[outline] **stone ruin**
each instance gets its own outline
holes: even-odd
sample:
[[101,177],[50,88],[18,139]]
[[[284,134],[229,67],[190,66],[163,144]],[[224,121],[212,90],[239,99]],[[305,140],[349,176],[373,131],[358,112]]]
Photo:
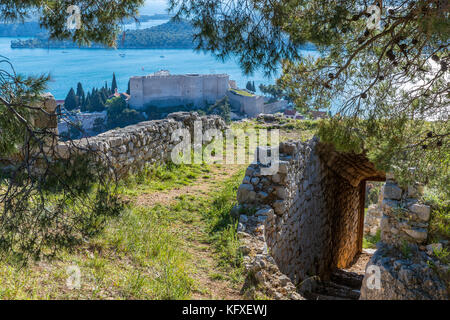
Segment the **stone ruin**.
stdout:
[[[201,123],[202,133],[211,129],[224,130],[228,127],[221,117],[212,115],[206,116],[200,116],[194,112],[180,112],[170,114],[167,119],[141,122],[137,124],[105,132],[95,136],[76,140],[58,141],[58,126],[56,110],[56,102],[52,94],[44,94],[42,98],[42,103],[37,107],[41,107],[32,118],[32,126],[37,129],[44,129],[49,132],[46,143],[46,158],[51,159],[70,159],[77,154],[83,154],[87,153],[94,154],[96,159],[113,168],[119,177],[141,170],[147,165],[153,165],[166,163],[170,161],[171,153],[175,146],[182,141],[183,137],[172,138],[172,134],[179,129],[188,129],[190,133],[192,142],[194,137],[194,123]],[[17,154],[7,159],[0,159],[0,166],[4,168],[20,161],[21,154]],[[36,151],[37,157],[43,157],[40,153]]]
[[[315,138],[307,142],[290,141],[279,144],[280,159],[278,172],[268,176],[261,175],[261,168],[266,166],[256,161],[248,167],[244,180],[238,190],[237,199],[239,204],[233,209],[232,214],[239,217],[238,234],[243,243],[244,262],[249,275],[248,280],[256,284],[266,294],[277,299],[300,299],[314,288],[316,280],[326,281],[333,277],[335,270],[349,267],[362,251],[362,243],[364,231],[365,181],[386,181],[382,198],[381,239],[377,251],[368,264],[381,266],[381,289],[369,290],[366,284],[372,274],[371,269],[367,269],[362,285],[360,299],[443,299],[449,296],[444,283],[426,266],[430,258],[417,248],[426,243],[430,208],[418,201],[419,194],[415,188],[404,190],[389,176],[379,171],[362,155],[338,152],[331,146],[320,142]],[[415,263],[407,262],[394,252],[387,260],[378,253],[399,248],[407,244],[422,257],[413,270],[409,267]],[[402,274],[397,273],[402,263],[406,266]],[[405,273],[404,281],[394,282]],[[426,281],[428,287],[424,288],[420,280]]]
[[68,158],[74,150],[73,146],[83,149],[89,149],[94,151],[98,151],[109,164],[114,167],[120,176],[126,175],[131,172],[137,172],[143,169],[147,165],[163,164],[170,161],[171,153],[175,146],[180,143],[183,137],[172,138],[173,133],[179,129],[188,129],[192,140],[194,136],[193,131],[195,122],[201,122],[202,132],[210,129],[225,130],[227,126],[223,119],[218,116],[200,116],[196,113],[182,112],[170,114],[167,119],[141,122],[137,124],[105,132],[93,137],[80,139],[72,142],[66,143],[61,142],[58,146],[58,155],[63,158]]
[[[248,273],[247,282],[256,283],[267,296],[277,299],[304,299],[304,294],[313,289],[316,279],[327,280],[333,277],[334,270],[350,266],[361,252],[364,232],[374,233],[371,227],[381,227],[381,241],[377,246],[377,250],[367,265],[360,293],[360,299],[449,299],[449,286],[436,274],[450,274],[448,265],[442,265],[433,257],[430,245],[423,250],[427,240],[430,215],[430,207],[420,203],[420,188],[410,186],[404,190],[394,181],[393,177],[377,170],[364,155],[337,152],[331,145],[320,143],[316,137],[307,142],[295,141],[282,142],[279,146],[279,171],[269,176],[261,174],[261,169],[268,166],[256,161],[247,168],[244,180],[237,192],[238,205],[230,213],[238,218],[238,235],[241,240],[245,266]],[[123,174],[142,169],[145,165],[167,162],[172,150],[179,140],[172,141],[172,134],[176,129],[187,128],[192,133],[195,121],[202,121],[203,130],[213,129],[224,130],[227,126],[219,116],[199,116],[195,113],[181,113],[170,114],[168,119],[144,122],[124,128],[108,131],[97,136],[68,143],[59,142],[57,148],[59,158],[69,158],[74,145],[101,152]],[[44,97],[44,111],[34,119],[34,125],[39,128],[48,128],[57,135],[56,103],[50,94]],[[365,181],[386,181],[378,204],[369,211],[369,219],[364,220]],[[367,285],[372,275],[373,265],[380,270],[381,288],[374,289]],[[403,251],[407,247],[408,257]]]

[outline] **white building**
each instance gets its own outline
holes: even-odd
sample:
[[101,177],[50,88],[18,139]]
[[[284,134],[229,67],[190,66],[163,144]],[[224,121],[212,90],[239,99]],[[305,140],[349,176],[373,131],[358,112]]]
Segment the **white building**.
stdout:
[[130,106],[137,109],[142,109],[146,106],[167,107],[186,105],[193,104],[196,106],[203,106],[214,103],[225,96],[230,87],[229,80],[229,76],[225,74],[217,74],[203,75],[197,74],[171,75],[169,71],[162,71],[145,76],[136,76],[130,78]]

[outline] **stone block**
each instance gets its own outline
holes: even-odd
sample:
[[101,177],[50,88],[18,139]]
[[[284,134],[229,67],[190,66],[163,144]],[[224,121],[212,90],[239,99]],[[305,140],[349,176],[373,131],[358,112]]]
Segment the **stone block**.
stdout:
[[400,200],[402,195],[402,189],[395,184],[391,183],[387,183],[384,187],[384,193],[383,195],[384,199],[389,199]]
[[419,219],[426,222],[429,221],[431,212],[431,210],[430,206],[425,205],[416,203],[416,204],[411,205],[409,208],[410,211],[416,214]]
[[414,239],[416,242],[421,243],[425,242],[427,238],[427,230],[422,228],[410,228],[412,229],[408,229],[404,230],[404,232]]
[[278,200],[274,202],[273,205],[274,210],[277,215],[283,215],[285,211],[285,202],[281,200]]
[[237,194],[237,198],[239,203],[244,203],[251,202],[255,200],[256,194],[254,191],[254,189],[253,185],[249,184],[241,184],[238,189]]

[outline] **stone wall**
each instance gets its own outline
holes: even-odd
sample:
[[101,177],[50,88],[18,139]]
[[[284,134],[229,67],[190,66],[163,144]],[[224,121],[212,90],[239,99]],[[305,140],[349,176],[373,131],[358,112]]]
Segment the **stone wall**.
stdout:
[[374,236],[380,231],[381,219],[383,215],[382,208],[383,195],[384,189],[382,188],[378,198],[378,202],[377,204],[373,204],[368,207],[365,217],[364,224],[364,234],[367,235]]
[[384,187],[382,204],[381,205],[383,213],[381,221],[381,239],[384,243],[399,246],[405,242],[421,244],[425,243],[427,239],[427,233],[431,211],[429,206],[419,203],[417,199],[418,194],[416,189],[411,186],[408,190],[404,190],[397,185],[392,179],[389,179]]
[[298,141],[290,141],[279,145],[280,159],[278,173],[268,176],[261,176],[261,164],[255,163],[248,167],[243,183],[239,188],[237,196],[240,210],[247,213],[241,215],[239,231],[261,238],[268,252],[281,272],[289,277],[295,286],[310,277],[316,276],[326,280],[334,267],[346,267],[351,263],[360,249],[360,235],[362,231],[360,200],[362,195],[360,184],[355,186],[334,171],[338,168],[330,168],[327,160],[319,152],[319,143],[316,138],[305,143]]
[[171,75],[167,73],[156,74],[136,77],[130,77],[130,105],[135,108],[141,109],[148,105],[153,105],[156,107],[170,107],[182,105],[193,104],[197,106],[204,106],[205,102],[212,104],[225,96],[229,86],[229,76],[225,74],[209,75],[190,74],[182,75]]
[[264,105],[264,113],[268,114],[272,114],[280,111],[287,108],[288,106],[288,102],[285,100],[278,100],[280,101],[270,102],[272,103],[266,102]]
[[[381,210],[381,240],[377,247],[377,251],[366,266],[366,272],[361,290],[361,299],[380,300],[396,300],[417,299],[422,300],[435,299],[448,300],[450,288],[448,288],[450,271],[449,266],[444,264],[434,255],[433,248],[443,245],[439,243],[426,246],[428,234],[428,227],[432,208],[419,202],[421,188],[417,186],[411,186],[407,188],[401,188],[390,176],[383,188],[377,207]],[[369,282],[373,284],[374,270],[378,270],[380,279],[379,287],[370,286]]]
[[[125,174],[131,171],[137,171],[148,165],[167,162],[170,158],[174,146],[181,142],[181,137],[172,140],[172,134],[178,129],[187,128],[191,133],[193,138],[194,122],[199,121],[202,123],[202,131],[210,129],[215,129],[222,130],[226,129],[226,125],[222,118],[218,116],[205,116],[201,117],[196,113],[189,113],[181,112],[170,114],[167,119],[154,121],[143,122],[123,128],[109,131],[94,137],[78,140],[68,143],[60,143],[58,146],[58,153],[60,157],[66,158],[70,156],[72,152],[79,152],[79,148],[97,151],[117,169],[120,174]],[[78,148],[74,151],[74,146]]]
[[[232,214],[239,217],[238,234],[243,244],[241,249],[245,256],[244,262],[251,279],[268,295],[277,299],[303,299],[297,292],[307,292],[311,280],[319,279],[326,280],[335,267],[344,268],[352,264],[355,258],[362,249],[362,240],[364,224],[364,201],[366,181],[386,179],[385,173],[377,172],[363,155],[342,154],[314,139],[307,142],[291,141],[279,144],[279,172],[269,176],[261,175],[262,164],[256,161],[247,168],[246,174],[237,194],[239,205],[233,209]],[[417,187],[402,188],[388,175],[377,207],[381,222],[381,241],[376,252],[368,264],[361,291],[361,299],[447,299],[449,289],[442,277],[449,274],[448,265],[444,265],[431,253],[438,244],[425,247],[431,208],[419,202],[420,193]],[[380,268],[381,289],[369,289],[367,282],[373,274],[370,266]]]
[[238,112],[247,114],[250,117],[256,117],[258,114],[265,113],[264,102],[265,102],[264,97],[256,95],[251,96],[247,96],[236,93],[230,90],[225,94],[228,96],[230,105],[231,105],[232,109],[237,110]]

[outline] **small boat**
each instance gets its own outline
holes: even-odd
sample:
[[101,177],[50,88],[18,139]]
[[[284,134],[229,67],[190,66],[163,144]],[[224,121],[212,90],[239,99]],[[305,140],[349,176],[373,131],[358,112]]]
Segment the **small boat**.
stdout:
[[165,58],[165,56],[160,56],[160,58]]
[[125,57],[125,54],[124,53],[120,53],[119,56],[123,58]]

